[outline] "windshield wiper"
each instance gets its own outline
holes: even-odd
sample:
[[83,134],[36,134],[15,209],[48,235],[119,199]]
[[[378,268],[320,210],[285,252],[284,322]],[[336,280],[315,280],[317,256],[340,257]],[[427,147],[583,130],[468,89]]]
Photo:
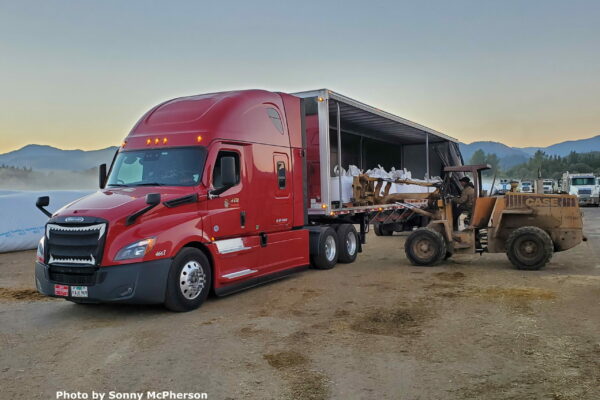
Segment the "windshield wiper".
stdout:
[[143,182],[145,183],[141,183],[133,185],[131,186],[164,186],[164,184],[153,182]]
[[121,187],[126,187],[129,185],[123,184],[109,184],[106,186]]

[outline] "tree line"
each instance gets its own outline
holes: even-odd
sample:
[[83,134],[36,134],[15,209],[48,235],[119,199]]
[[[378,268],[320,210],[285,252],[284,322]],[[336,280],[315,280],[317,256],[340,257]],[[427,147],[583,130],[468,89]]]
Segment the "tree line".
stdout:
[[483,174],[488,177],[495,175],[500,178],[527,179],[545,178],[560,179],[564,172],[575,173],[592,173],[600,175],[600,151],[595,151],[587,153],[578,153],[573,151],[566,156],[548,155],[539,149],[528,161],[506,169],[502,168],[500,158],[494,153],[486,153],[480,149],[474,153],[469,161],[470,164],[488,164],[493,168]]

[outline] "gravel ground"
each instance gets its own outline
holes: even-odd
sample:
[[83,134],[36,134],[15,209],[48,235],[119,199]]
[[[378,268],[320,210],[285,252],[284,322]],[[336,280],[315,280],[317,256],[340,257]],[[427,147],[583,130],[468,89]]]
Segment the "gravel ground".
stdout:
[[339,399],[358,398],[391,399],[600,399],[600,209],[585,209],[585,225],[589,241],[567,252],[556,254],[545,270],[532,272],[514,270],[504,255],[462,256],[451,259],[444,265],[431,268],[410,267],[403,253],[404,236],[368,237],[368,244],[356,262],[325,271],[310,270],[279,281],[223,298],[210,298],[199,310],[182,314],[171,313],[158,306],[77,305],[38,296],[33,288],[33,251],[0,254],[0,397],[8,399],[55,399],[57,391],[139,392],[143,391],[206,392],[209,399]]

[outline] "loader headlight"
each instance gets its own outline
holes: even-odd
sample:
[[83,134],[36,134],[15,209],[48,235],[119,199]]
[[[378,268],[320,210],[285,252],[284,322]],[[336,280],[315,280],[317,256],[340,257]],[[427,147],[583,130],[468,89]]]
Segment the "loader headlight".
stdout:
[[41,238],[38,244],[37,249],[36,256],[38,261],[43,262],[44,260],[44,254],[45,240],[45,236]]
[[115,262],[116,261],[141,258],[149,252],[153,247],[155,243],[156,239],[154,238],[149,238],[128,245],[121,249],[117,254],[115,258]]

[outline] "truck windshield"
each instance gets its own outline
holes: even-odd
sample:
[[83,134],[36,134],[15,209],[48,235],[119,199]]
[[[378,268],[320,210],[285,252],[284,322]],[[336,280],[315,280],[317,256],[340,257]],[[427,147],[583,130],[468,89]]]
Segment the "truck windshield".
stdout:
[[595,185],[595,179],[590,177],[591,178],[572,178],[571,183],[571,184],[575,186],[582,185]]
[[184,147],[180,148],[146,149],[142,150],[122,151],[117,155],[107,182],[107,186],[194,186],[200,183],[206,156],[206,149],[202,147]]

